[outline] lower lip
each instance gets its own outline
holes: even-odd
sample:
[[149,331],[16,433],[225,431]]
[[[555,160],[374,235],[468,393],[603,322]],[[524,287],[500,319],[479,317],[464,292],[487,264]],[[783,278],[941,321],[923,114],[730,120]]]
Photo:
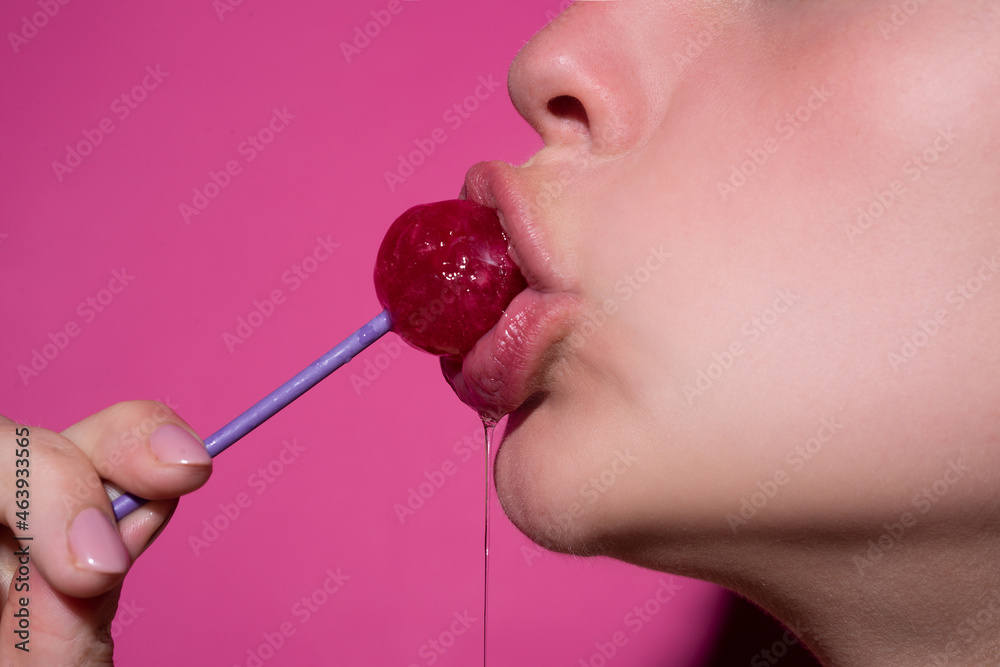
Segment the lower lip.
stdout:
[[567,321],[575,308],[576,300],[567,293],[544,293],[529,287],[516,296],[494,328],[484,335],[462,361],[461,381],[456,382],[457,378],[449,378],[461,399],[484,417],[497,419],[514,410],[538,388],[531,385],[542,371],[546,353],[555,341],[563,337]]

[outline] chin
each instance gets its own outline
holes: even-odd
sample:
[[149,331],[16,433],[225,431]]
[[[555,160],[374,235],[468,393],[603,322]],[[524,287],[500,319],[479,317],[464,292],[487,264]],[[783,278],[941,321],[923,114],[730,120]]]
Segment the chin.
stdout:
[[614,549],[613,540],[626,532],[626,518],[635,515],[628,509],[636,501],[631,488],[643,474],[635,445],[619,444],[634,441],[621,424],[630,421],[619,418],[613,404],[605,398],[591,401],[605,406],[599,411],[580,403],[581,392],[575,391],[572,398],[553,394],[536,395],[510,415],[495,463],[495,478],[498,496],[504,511],[518,529],[539,545],[554,551],[579,555],[609,555]]

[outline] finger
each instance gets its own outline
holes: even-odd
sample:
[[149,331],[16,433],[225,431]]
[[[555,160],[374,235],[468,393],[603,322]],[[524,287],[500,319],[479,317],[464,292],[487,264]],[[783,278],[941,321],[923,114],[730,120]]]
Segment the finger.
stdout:
[[[111,629],[121,589],[120,584],[102,595],[84,599],[72,598],[55,590],[39,573],[30,560],[27,565],[18,565],[18,575],[4,585],[7,600],[0,624],[0,635],[7,639],[0,643],[0,665],[77,665],[100,666],[113,664],[113,646]],[[0,543],[3,563],[11,562],[18,563],[18,559],[14,554],[23,548],[6,529]]]
[[56,591],[78,598],[90,597],[109,590],[120,582],[131,561],[115,525],[110,503],[103,486],[86,454],[61,435],[44,429],[19,426],[4,418],[0,418],[0,521],[13,530],[31,563]]
[[212,460],[200,439],[169,407],[155,401],[133,401],[119,403],[86,418],[63,431],[63,435],[74,443],[87,455],[102,478],[129,492],[151,500],[176,498],[202,486],[211,474]]

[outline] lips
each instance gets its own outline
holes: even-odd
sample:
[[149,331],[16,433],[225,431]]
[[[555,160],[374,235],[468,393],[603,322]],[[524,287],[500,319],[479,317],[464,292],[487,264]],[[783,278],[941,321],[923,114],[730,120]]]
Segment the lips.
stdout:
[[544,372],[551,359],[550,349],[568,334],[571,321],[579,309],[577,298],[569,292],[569,281],[560,271],[544,240],[528,198],[529,189],[522,184],[515,169],[504,162],[487,162],[474,165],[467,174],[464,191],[466,198],[496,209],[510,241],[509,253],[525,277],[528,287],[515,297],[494,327],[483,336],[463,358],[442,358],[441,365],[445,377],[461,400],[485,417],[497,420],[521,406],[531,395],[544,390]]

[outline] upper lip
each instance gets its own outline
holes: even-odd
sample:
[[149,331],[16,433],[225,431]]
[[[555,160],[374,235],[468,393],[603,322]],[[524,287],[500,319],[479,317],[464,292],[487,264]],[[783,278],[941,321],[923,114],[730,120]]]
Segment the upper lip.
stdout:
[[562,275],[542,234],[528,198],[529,189],[522,185],[519,173],[509,164],[496,161],[476,164],[467,173],[464,191],[466,198],[496,209],[510,242],[510,254],[525,278],[527,286],[511,303],[500,320],[462,359],[442,358],[442,372],[461,400],[475,409],[483,416],[496,420],[519,407],[533,394],[542,390],[539,382],[553,344],[565,336],[567,325],[576,309],[576,299],[570,294],[566,277]]

